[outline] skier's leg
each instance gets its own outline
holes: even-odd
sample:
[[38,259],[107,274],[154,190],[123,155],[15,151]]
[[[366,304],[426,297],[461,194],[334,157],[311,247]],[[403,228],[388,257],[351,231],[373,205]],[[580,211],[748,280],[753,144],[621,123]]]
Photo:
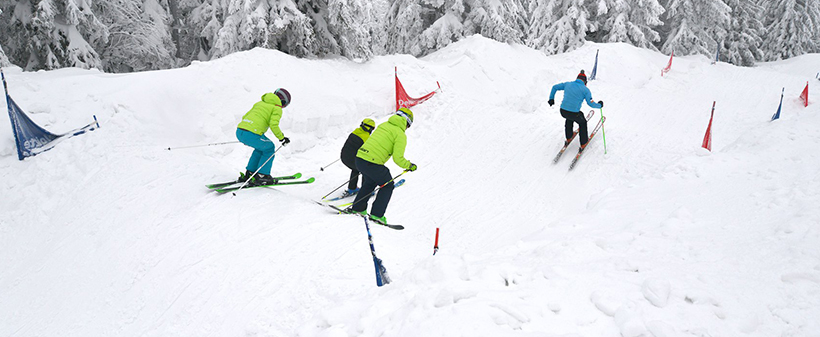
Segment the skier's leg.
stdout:
[[259,163],[266,163],[259,169],[259,173],[270,175],[272,164],[274,160],[275,144],[263,135],[262,138],[263,146],[265,147],[259,159]]
[[348,190],[355,190],[358,185],[358,178],[360,173],[356,166],[355,155],[351,158],[346,157],[342,155],[341,160],[345,166],[351,169],[350,179],[348,185]]
[[376,217],[383,217],[389,202],[391,198],[394,187],[391,174],[388,168],[383,165],[374,165],[373,169],[374,173],[374,179],[379,186],[384,185],[384,186],[380,188],[372,205],[370,214]]
[[[263,135],[258,135],[249,131],[241,129],[237,129],[236,135],[238,140],[242,143],[255,149],[254,150],[246,167],[247,171],[255,171],[259,169],[258,173],[266,174],[270,174],[270,170],[272,165],[273,157],[275,150],[275,144]],[[262,168],[259,168],[260,163],[264,163],[267,162]]]
[[568,140],[572,137],[573,133],[573,121],[571,118],[571,112],[562,109],[560,110],[562,117],[566,118],[565,119],[565,135],[567,140]]
[[579,112],[577,115],[578,115],[577,123],[579,124],[579,132],[581,144],[583,146],[587,143],[589,139],[588,137],[587,122],[585,118],[582,113]]
[[348,184],[348,190],[355,190],[358,186],[358,178],[360,174],[359,170],[353,169],[352,168],[350,176],[350,180]]
[[362,185],[360,190],[357,194],[352,209],[358,212],[366,211],[368,201],[372,192],[374,191],[377,184],[373,178],[369,174],[368,166],[373,164],[357,157],[356,162],[358,170],[362,173]]

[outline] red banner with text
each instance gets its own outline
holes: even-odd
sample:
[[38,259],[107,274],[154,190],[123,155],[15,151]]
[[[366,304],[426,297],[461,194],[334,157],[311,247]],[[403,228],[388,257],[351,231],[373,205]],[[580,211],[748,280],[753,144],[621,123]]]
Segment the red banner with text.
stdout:
[[396,110],[403,108],[409,108],[416,105],[424,102],[429,99],[441,88],[439,83],[437,81],[438,88],[434,91],[427,94],[419,98],[414,98],[409,96],[405,90],[397,75],[397,68],[394,68],[395,80],[396,102]]

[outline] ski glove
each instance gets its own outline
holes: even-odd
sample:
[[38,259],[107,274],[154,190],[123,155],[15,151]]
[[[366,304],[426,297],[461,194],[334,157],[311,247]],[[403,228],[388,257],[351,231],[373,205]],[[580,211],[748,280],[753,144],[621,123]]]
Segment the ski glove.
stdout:
[[283,137],[283,140],[282,138],[281,143],[283,146],[289,144],[290,141],[288,137]]
[[412,163],[411,164],[407,170],[408,171],[412,172],[416,170],[417,170],[417,165]]
[[601,106],[602,108],[604,104],[604,102],[602,100],[598,102]]
[[555,100],[552,99],[548,100],[548,102],[549,106],[553,106],[555,102],[553,101]]

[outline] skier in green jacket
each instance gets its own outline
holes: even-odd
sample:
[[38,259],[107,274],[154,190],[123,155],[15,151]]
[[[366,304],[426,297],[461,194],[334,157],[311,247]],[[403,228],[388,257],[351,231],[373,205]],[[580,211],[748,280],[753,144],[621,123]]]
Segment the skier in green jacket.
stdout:
[[385,122],[379,125],[357,152],[356,167],[363,176],[362,186],[352,206],[345,211],[352,213],[366,214],[367,204],[372,193],[377,186],[381,186],[371,209],[370,218],[386,224],[385,212],[392,194],[394,186],[389,169],[384,165],[392,155],[394,163],[407,171],[415,171],[418,166],[405,159],[404,154],[407,142],[405,131],[413,124],[413,114],[408,108],[401,108]]
[[356,194],[359,190],[358,183],[360,173],[356,167],[356,159],[358,151],[362,145],[366,142],[370,135],[376,127],[375,121],[369,118],[365,118],[361,123],[360,126],[351,133],[342,148],[340,158],[344,165],[351,169],[350,179],[348,183],[348,189],[343,193],[342,197],[345,197]]
[[246,167],[246,172],[240,175],[239,181],[244,182],[256,173],[249,185],[255,186],[275,184],[277,181],[270,174],[273,159],[275,151],[275,144],[263,134],[270,129],[283,146],[290,142],[289,138],[285,136],[279,127],[279,123],[283,113],[282,108],[287,107],[291,101],[291,96],[287,90],[280,88],[273,93],[267,93],[262,96],[261,101],[254,104],[251,110],[246,113],[237,127],[236,136],[240,142],[254,149]]

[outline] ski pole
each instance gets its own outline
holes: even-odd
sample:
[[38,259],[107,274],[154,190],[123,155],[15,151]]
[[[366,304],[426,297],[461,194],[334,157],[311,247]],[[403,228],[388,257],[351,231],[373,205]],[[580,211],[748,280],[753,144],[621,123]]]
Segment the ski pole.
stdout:
[[322,198],[323,199],[327,198],[328,196],[347,184],[352,180],[352,178],[350,179],[338,187],[333,190]]
[[[403,172],[394,177],[389,181],[377,187],[371,194],[374,194],[382,188],[388,184],[389,184],[397,179],[404,174],[410,171],[404,170]],[[364,200],[366,200],[366,198],[364,198],[359,200],[352,203],[349,207],[350,208],[351,208],[358,203]]]
[[342,158],[338,158],[340,159],[337,159],[329,164],[325,166],[320,168],[320,171],[324,171],[324,169],[334,164],[340,160]]
[[606,146],[605,129],[603,123],[604,116],[603,113],[603,109],[602,107],[600,108],[601,112],[601,116],[602,126],[601,124],[602,129],[602,133],[605,150],[605,154],[607,153]]
[[253,177],[255,177],[261,168],[265,166],[268,162],[274,158],[276,153],[280,150],[286,146],[286,144],[283,144],[280,148],[275,150],[273,154],[264,163],[258,167],[256,171],[249,177],[243,183],[237,190],[233,192],[232,193],[233,196],[236,196],[236,191],[239,191],[247,185],[247,183],[251,181]]
[[167,150],[173,150],[189,148],[203,147],[208,146],[220,145],[236,143],[240,142],[238,141],[229,141],[231,142],[213,143],[212,143],[201,145],[184,146],[180,147],[169,147],[165,149]]

